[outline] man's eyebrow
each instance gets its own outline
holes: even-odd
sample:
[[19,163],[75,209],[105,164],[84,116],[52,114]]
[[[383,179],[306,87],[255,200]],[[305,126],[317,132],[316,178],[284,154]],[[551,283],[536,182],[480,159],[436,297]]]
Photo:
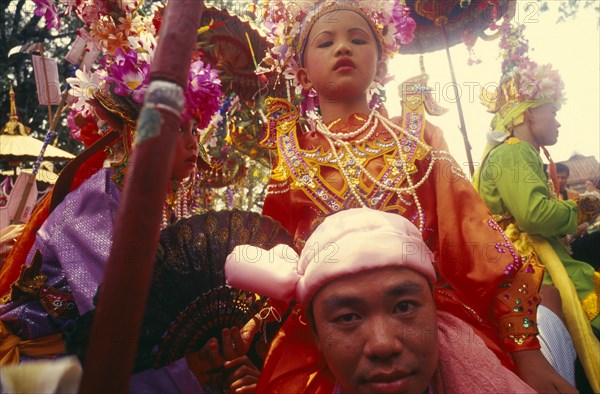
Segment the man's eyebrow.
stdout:
[[[340,308],[349,307],[358,307],[365,304],[363,297],[352,295],[333,295],[323,301],[323,311],[330,312]],[[426,291],[425,286],[419,283],[409,280],[408,280],[401,283],[392,285],[388,289],[384,290],[384,295],[394,297],[409,295],[417,295],[424,294]]]
[[332,295],[332,296],[323,301],[323,311],[330,312],[341,308],[348,307],[357,307],[364,303],[364,300],[360,296],[348,295]]
[[409,280],[397,285],[392,286],[384,291],[385,295],[393,296],[416,295],[421,294],[425,292],[425,288],[422,284]]

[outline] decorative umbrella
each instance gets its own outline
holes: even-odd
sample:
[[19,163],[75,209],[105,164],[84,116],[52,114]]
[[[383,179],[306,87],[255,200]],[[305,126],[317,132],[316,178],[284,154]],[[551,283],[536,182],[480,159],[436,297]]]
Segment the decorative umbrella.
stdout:
[[446,50],[459,116],[461,133],[464,141],[471,176],[474,172],[474,166],[471,153],[471,146],[469,142],[455,74],[450,54],[449,47],[468,39],[471,46],[478,37],[488,39],[495,36],[487,36],[484,31],[505,15],[511,15],[515,8],[515,0],[406,0],[406,5],[411,8],[410,15],[417,24],[413,41],[401,48],[401,53],[412,54],[431,52],[442,49]]
[[410,9],[410,15],[415,21],[417,25],[414,38],[411,43],[402,46],[400,50],[401,54],[420,54],[444,49],[463,42],[465,35],[471,35],[485,39],[491,38],[485,32],[493,23],[514,9],[515,0],[406,0],[406,4]]
[[[29,136],[30,129],[20,122],[16,109],[15,98],[15,94],[11,84],[10,89],[10,109],[9,120],[5,125],[0,132],[0,160],[7,161],[11,163],[26,161],[33,161],[37,159],[43,146],[43,142],[34,138]],[[68,160],[73,159],[74,155],[70,153],[53,146],[48,146],[44,156],[45,160],[55,161]]]
[[260,94],[267,95],[267,85],[273,86],[275,81],[269,81],[268,76],[262,79],[256,75],[257,62],[263,58],[268,48],[268,44],[260,28],[256,26],[256,15],[252,12],[254,5],[252,1],[211,1],[206,3],[207,7],[202,16],[201,27],[198,33],[197,45],[205,55],[204,59],[220,71],[219,76],[223,82],[224,90],[228,92],[233,92],[246,102],[250,103],[255,102]]
[[[20,135],[0,134],[0,160],[7,161],[11,163],[27,161],[35,161],[37,158],[43,145],[43,142],[27,135]],[[50,161],[62,161],[69,160],[75,157],[74,155],[56,147],[49,145],[43,159]]]

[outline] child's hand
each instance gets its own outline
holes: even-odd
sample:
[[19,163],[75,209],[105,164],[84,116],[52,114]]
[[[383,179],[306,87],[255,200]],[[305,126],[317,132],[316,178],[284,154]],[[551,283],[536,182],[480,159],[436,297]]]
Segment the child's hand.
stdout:
[[224,384],[225,393],[246,394],[250,394],[255,393],[260,372],[245,355],[225,362],[224,366],[227,372]]
[[600,200],[594,195],[590,193],[582,195],[576,201],[578,208],[578,224],[581,224],[585,222],[593,222],[596,218],[600,212]]
[[245,326],[240,329],[236,327],[229,329],[226,328],[222,330],[223,355],[226,361],[234,359],[245,355],[248,351],[255,335],[260,329],[261,321],[259,317],[253,317]]
[[512,353],[517,370],[517,375],[532,388],[538,392],[547,393],[576,394],[578,390],[558,374],[545,358],[540,350],[530,350],[528,351],[521,351]]

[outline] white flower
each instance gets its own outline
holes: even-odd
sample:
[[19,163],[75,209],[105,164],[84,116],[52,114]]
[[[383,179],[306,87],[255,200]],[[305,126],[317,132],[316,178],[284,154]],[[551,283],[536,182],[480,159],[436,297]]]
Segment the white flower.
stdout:
[[130,44],[130,48],[135,50],[138,54],[139,59],[146,62],[151,63],[154,56],[154,52],[157,45],[157,41],[155,36],[149,32],[145,31],[136,36],[129,36],[128,40]]
[[69,95],[76,97],[80,97],[84,100],[93,99],[93,93],[102,88],[103,82],[102,78],[105,71],[101,71],[99,70],[90,74],[84,69],[78,69],[75,74],[75,77],[67,78],[67,82],[70,86]]

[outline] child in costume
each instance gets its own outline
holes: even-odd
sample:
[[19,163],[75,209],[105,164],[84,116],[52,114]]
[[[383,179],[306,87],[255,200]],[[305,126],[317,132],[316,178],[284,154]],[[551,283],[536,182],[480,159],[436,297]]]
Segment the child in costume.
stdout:
[[[348,208],[367,207],[402,215],[418,227],[427,246],[434,252],[438,277],[435,294],[439,308],[467,320],[507,367],[514,368],[522,378],[536,389],[549,390],[560,387],[567,391],[573,388],[557,375],[538,350],[536,319],[539,286],[543,270],[534,260],[524,261],[489,215],[488,210],[448,151],[441,130],[424,120],[424,110],[435,106],[426,99],[426,85],[412,83],[413,99],[403,103],[403,118],[391,120],[383,107],[367,97],[371,89],[385,82],[387,59],[397,50],[403,27],[410,25],[407,12],[402,3],[383,1],[297,3],[287,8],[282,4],[271,12],[276,46],[265,63],[275,64],[289,75],[294,71],[301,90],[318,99],[319,113],[307,114],[312,123],[307,131],[296,107],[283,99],[270,99],[265,145],[278,151],[262,213],[282,222],[294,237],[299,250],[313,230],[328,215]],[[320,381],[323,362],[310,340],[311,334],[296,309],[274,342],[261,374],[259,388],[271,392],[285,392],[286,384],[305,385],[310,381],[310,390],[328,384],[327,379]],[[337,252],[334,245],[321,257],[325,261]]]
[[[476,188],[511,240],[523,255],[536,255],[545,266],[544,284],[554,285],[560,293],[565,318],[576,349],[594,391],[600,391],[600,347],[589,324],[598,336],[600,325],[600,306],[598,302],[598,290],[594,286],[594,276],[600,281],[600,274],[589,264],[574,259],[560,239],[563,235],[576,233],[579,224],[595,218],[598,213],[598,199],[586,196],[573,200],[559,200],[558,195],[559,190],[553,164],[545,147],[553,145],[557,142],[559,124],[556,118],[556,114],[564,100],[563,93],[564,86],[559,74],[548,65],[538,65],[527,57],[527,42],[522,36],[522,28],[512,28],[508,22],[502,28],[505,33],[502,41],[516,43],[516,45],[505,45],[505,60],[502,67],[502,78],[497,91],[482,92],[482,100],[495,115],[493,119],[480,169],[474,179]],[[550,179],[546,176],[540,150],[545,153],[550,162]]]
[[[3,341],[13,342],[13,347],[3,349],[3,365],[40,357],[53,357],[65,351],[61,334],[73,323],[73,319],[93,308],[93,299],[99,286],[112,241],[112,230],[121,191],[113,179],[114,171],[110,168],[103,168],[66,197],[64,201],[51,213],[39,231],[32,252],[41,251],[41,265],[36,277],[42,279],[39,283],[29,283],[23,278],[14,284],[10,301],[0,306],[0,315]],[[172,174],[174,181],[179,181],[190,176],[195,168],[198,151],[197,140],[191,123],[182,131]],[[169,371],[160,380],[168,378],[180,379],[186,374],[185,367],[169,367]],[[43,351],[28,351],[29,347],[23,344],[33,343],[44,343]],[[27,291],[38,296],[28,295]]]
[[[27,259],[28,265],[0,305],[0,337],[2,341],[0,364],[12,364],[33,359],[58,357],[64,353],[63,333],[72,331],[76,319],[94,308],[94,299],[101,283],[112,243],[113,230],[129,156],[135,136],[136,113],[124,112],[118,101],[109,95],[97,91],[95,113],[100,114],[109,127],[120,132],[121,137],[109,149],[110,154],[104,166],[69,194],[49,215],[37,233],[35,242]],[[189,216],[189,204],[186,196],[193,191],[194,174],[199,161],[199,137],[197,130],[206,126],[217,106],[197,107],[194,101],[187,100],[179,138],[172,165],[171,184],[163,212],[163,228],[181,218]],[[201,392],[208,381],[208,371],[222,366],[225,361],[215,339],[211,339],[204,348],[162,368],[147,370],[133,375],[130,388],[131,392]],[[233,359],[228,366],[231,373],[228,385],[251,387],[257,380],[258,371],[243,355],[229,351]],[[215,71],[208,70],[210,86],[202,86],[203,95],[221,95],[220,84]],[[190,74],[190,83],[194,82],[200,73],[207,72],[201,62],[193,62]],[[226,330],[226,337],[241,341],[239,329]],[[200,102],[208,100],[213,96],[200,98]]]
[[[326,364],[321,373],[329,378],[329,388],[318,386],[319,380],[312,380],[307,388],[289,385],[288,392],[371,393],[446,393],[489,392],[524,393],[535,392],[502,364],[467,324],[451,314],[436,309],[432,288],[436,281],[436,273],[432,261],[432,254],[423,241],[417,228],[402,216],[366,208],[353,208],[328,216],[309,237],[300,255],[281,244],[268,251],[247,245],[237,246],[227,260],[225,267],[228,284],[286,301],[297,300],[304,310],[313,335],[312,340],[322,354]],[[328,245],[336,245],[335,263],[327,264],[320,259],[320,254],[328,254]],[[465,374],[476,365],[478,370]]]

